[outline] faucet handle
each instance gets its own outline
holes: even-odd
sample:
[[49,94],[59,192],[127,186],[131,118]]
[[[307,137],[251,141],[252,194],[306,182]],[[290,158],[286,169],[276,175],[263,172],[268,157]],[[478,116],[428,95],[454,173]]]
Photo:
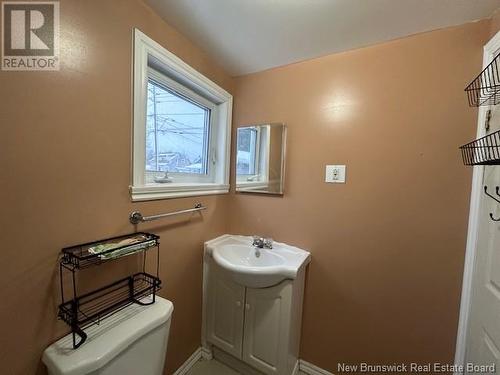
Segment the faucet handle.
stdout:
[[253,237],[252,246],[262,247],[264,242],[264,239],[262,237],[255,235]]
[[273,248],[273,239],[271,238],[264,238],[263,243],[264,248],[271,249]]

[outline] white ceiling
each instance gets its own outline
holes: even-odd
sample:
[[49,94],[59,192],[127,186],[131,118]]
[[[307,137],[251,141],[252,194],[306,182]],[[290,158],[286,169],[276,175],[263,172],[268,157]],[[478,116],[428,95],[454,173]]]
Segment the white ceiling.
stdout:
[[231,74],[236,76],[329,54],[370,45],[417,33],[459,24],[488,17],[500,6],[500,0],[145,0],[161,17],[209,54]]

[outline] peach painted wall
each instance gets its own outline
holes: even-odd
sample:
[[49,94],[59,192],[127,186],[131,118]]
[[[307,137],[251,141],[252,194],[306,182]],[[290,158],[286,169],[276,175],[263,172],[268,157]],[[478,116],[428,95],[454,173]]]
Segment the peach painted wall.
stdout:
[[[200,345],[201,315],[202,242],[227,231],[225,225],[228,196],[191,198],[131,204],[129,196],[131,146],[131,86],[132,30],[137,27],[181,58],[231,92],[233,80],[194,45],[166,24],[139,0],[63,0],[61,4],[61,70],[57,72],[0,72],[0,81],[2,134],[0,138],[0,176],[2,196],[0,272],[0,373],[7,375],[25,375],[45,372],[39,361],[44,347],[67,331],[67,327],[56,319],[56,307],[59,302],[57,263],[59,252],[62,247],[86,241],[132,232],[134,228],[128,221],[128,213],[135,209],[150,214],[190,207],[199,201],[209,207],[201,220],[186,221],[186,216],[139,227],[161,235],[161,277],[165,285],[160,294],[172,300],[175,306],[170,337],[166,373],[171,373]],[[88,271],[93,279],[112,278],[125,272],[130,265],[121,262]]]
[[497,9],[493,14],[491,17],[490,26],[490,38],[494,36],[500,29],[500,9]]
[[[303,327],[302,358],[334,371],[339,361],[450,361],[453,355],[464,248],[470,174],[460,163],[457,146],[474,136],[476,111],[467,107],[462,89],[481,66],[481,50],[489,31],[488,21],[425,34],[369,48],[325,57],[240,78],[235,82],[194,45],[170,27],[139,0],[65,0],[61,2],[61,72],[0,72],[0,121],[3,126],[0,141],[0,179],[2,186],[0,273],[1,373],[11,375],[45,373],[39,359],[44,348],[68,329],[54,318],[59,301],[57,261],[61,246],[134,231],[126,218],[133,209],[154,213],[189,207],[199,200],[209,207],[200,221],[180,218],[140,227],[162,236],[161,275],[165,286],[160,294],[172,300],[175,306],[168,352],[166,374],[177,368],[200,344],[202,242],[223,233],[260,233],[310,249],[314,257],[308,274]],[[282,121],[289,125],[286,193],[283,198],[246,195],[217,196],[131,204],[127,188],[130,180],[132,27],[137,27],[235,95],[235,125]],[[347,163],[347,185],[325,185],[322,181],[326,163]],[[87,276],[99,280],[127,273],[133,265],[128,262],[91,270]]]
[[[487,20],[414,36],[371,47],[329,56],[236,78],[234,126],[256,123],[283,122],[288,125],[288,155],[284,198],[234,193],[231,203],[230,232],[264,235],[311,250],[312,259],[307,278],[301,348],[301,358],[336,373],[338,363],[449,362],[453,361],[466,237],[471,171],[462,165],[458,147],[475,136],[477,110],[468,107],[463,88],[481,70],[482,48],[488,38],[490,24]],[[347,181],[345,185],[323,183],[325,164],[347,164]]]

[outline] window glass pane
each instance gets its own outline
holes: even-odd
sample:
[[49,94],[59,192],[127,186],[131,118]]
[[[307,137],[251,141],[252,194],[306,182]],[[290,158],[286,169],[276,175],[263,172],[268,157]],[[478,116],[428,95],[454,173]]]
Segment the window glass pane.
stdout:
[[237,132],[237,175],[252,175],[256,174],[255,170],[255,166],[257,139],[257,131],[252,128],[240,128]]
[[163,171],[175,173],[208,174],[208,146],[210,110],[183,97],[152,80],[148,80],[148,89],[146,135],[146,171]]

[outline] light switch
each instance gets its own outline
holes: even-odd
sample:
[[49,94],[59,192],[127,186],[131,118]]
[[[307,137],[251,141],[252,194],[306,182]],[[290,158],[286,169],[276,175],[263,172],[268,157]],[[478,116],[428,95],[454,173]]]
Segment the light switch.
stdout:
[[330,183],[345,183],[346,177],[346,166],[344,165],[327,165],[326,167],[326,171],[325,182]]

